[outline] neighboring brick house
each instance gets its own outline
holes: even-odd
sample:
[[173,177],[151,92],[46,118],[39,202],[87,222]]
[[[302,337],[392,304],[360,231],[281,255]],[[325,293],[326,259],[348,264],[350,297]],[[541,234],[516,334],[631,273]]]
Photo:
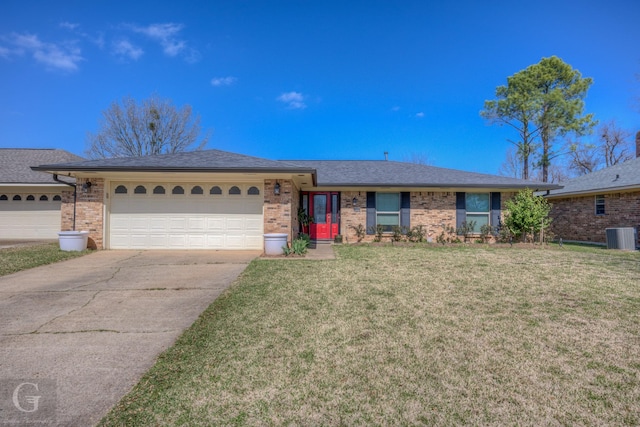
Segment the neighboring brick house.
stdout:
[[[60,230],[60,213],[62,192],[70,187],[62,183],[56,182],[51,174],[33,171],[30,167],[41,164],[85,160],[80,157],[63,150],[46,149],[0,148],[0,239],[20,240],[41,239],[56,239]],[[73,183],[73,178],[67,182]]]
[[[76,178],[78,191],[75,207],[77,230],[89,230],[92,244],[97,248],[118,249],[122,248],[159,249],[171,248],[194,249],[263,249],[263,233],[287,233],[289,242],[299,234],[298,209],[303,209],[315,218],[309,230],[314,240],[332,240],[338,233],[349,243],[357,240],[354,228],[361,224],[367,230],[379,223],[389,232],[393,225],[411,227],[422,224],[432,240],[447,227],[455,227],[465,220],[474,220],[479,228],[484,222],[495,226],[500,223],[505,201],[520,189],[545,190],[558,189],[557,185],[401,162],[383,161],[275,161],[215,150],[131,158],[109,159],[38,166],[33,169]],[[73,200],[70,192],[63,198],[62,227],[68,230],[73,219]]]
[[621,227],[640,227],[640,140],[637,140],[637,153],[639,157],[574,179],[561,184],[564,188],[549,191],[546,197],[552,205],[551,216],[553,220],[551,227],[556,236],[565,240],[601,243],[606,243],[606,228]]

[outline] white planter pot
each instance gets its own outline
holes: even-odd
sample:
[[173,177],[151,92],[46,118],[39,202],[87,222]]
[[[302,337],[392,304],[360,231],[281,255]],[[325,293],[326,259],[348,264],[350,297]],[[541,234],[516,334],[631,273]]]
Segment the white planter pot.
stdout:
[[58,232],[60,249],[64,251],[81,251],[87,248],[88,239],[89,231],[62,231]]
[[280,255],[284,253],[282,248],[287,245],[287,240],[288,234],[284,233],[269,233],[264,235],[265,255]]

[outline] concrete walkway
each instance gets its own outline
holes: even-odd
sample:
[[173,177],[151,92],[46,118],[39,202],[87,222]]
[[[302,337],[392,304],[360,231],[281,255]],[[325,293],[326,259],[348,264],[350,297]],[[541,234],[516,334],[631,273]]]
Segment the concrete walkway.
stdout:
[[[224,291],[259,253],[255,251],[101,251],[79,258],[0,277],[0,425],[28,424],[82,426],[95,424],[120,400],[153,364],[160,353],[174,343],[175,339],[196,320],[200,313]],[[29,396],[40,396],[36,410]]]

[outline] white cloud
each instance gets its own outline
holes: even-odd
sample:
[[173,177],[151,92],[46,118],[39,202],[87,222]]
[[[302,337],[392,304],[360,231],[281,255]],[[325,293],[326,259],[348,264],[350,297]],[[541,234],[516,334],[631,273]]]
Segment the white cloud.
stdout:
[[84,59],[81,55],[81,50],[73,43],[51,43],[41,41],[37,35],[28,33],[22,34],[13,33],[9,38],[10,44],[14,45],[16,49],[10,50],[5,48],[3,56],[7,57],[11,54],[22,55],[29,52],[35,60],[45,65],[50,69],[57,69],[65,71],[74,71],[78,69],[78,64]]
[[113,43],[113,53],[119,56],[127,57],[131,59],[136,60],[143,55],[144,51],[140,48],[134,45],[130,41],[123,39]]
[[229,76],[227,77],[222,77],[214,78],[211,80],[211,84],[216,87],[223,86],[229,86],[233,84],[237,81],[236,77]]
[[419,112],[415,114],[415,117],[418,118],[423,118],[425,116],[424,112]]
[[166,56],[175,57],[182,53],[185,53],[185,59],[189,62],[197,62],[200,58],[200,53],[196,50],[192,48],[188,48],[186,41],[180,39],[178,35],[185,26],[181,24],[167,23],[161,24],[152,24],[143,27],[132,24],[131,29],[135,32],[142,34],[160,43]]
[[67,29],[72,31],[77,29],[80,26],[78,25],[80,24],[67,22],[65,21],[66,22],[62,22],[58,25],[62,28]]
[[293,109],[302,109],[306,108],[306,104],[304,102],[304,96],[298,92],[293,91],[291,92],[284,93],[275,99],[287,104],[288,108]]
[[0,47],[0,57],[3,57],[8,59],[11,53],[11,50],[8,48],[1,46]]
[[398,106],[393,106],[391,109],[391,111],[396,112],[400,110],[400,107]]

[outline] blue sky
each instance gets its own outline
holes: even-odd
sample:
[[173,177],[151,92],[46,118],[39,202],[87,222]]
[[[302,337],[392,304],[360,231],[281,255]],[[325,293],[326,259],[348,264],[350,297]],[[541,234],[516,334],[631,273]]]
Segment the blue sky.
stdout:
[[116,1],[3,1],[0,16],[0,147],[62,148],[83,155],[87,131],[96,131],[102,110],[127,95],[141,100],[155,93],[179,105],[190,104],[201,117],[203,129],[214,132],[207,147],[273,159],[382,159],[386,150],[391,160],[406,160],[413,155],[427,157],[432,165],[496,174],[513,135],[508,129],[489,125],[478,115],[485,100],[493,98],[496,86],[506,84],[506,78],[547,56],[556,55],[594,81],[586,100],[586,109],[602,121],[613,119],[633,133],[640,129],[640,82],[636,76],[640,71],[640,1],[519,1],[204,1],[200,2]]

